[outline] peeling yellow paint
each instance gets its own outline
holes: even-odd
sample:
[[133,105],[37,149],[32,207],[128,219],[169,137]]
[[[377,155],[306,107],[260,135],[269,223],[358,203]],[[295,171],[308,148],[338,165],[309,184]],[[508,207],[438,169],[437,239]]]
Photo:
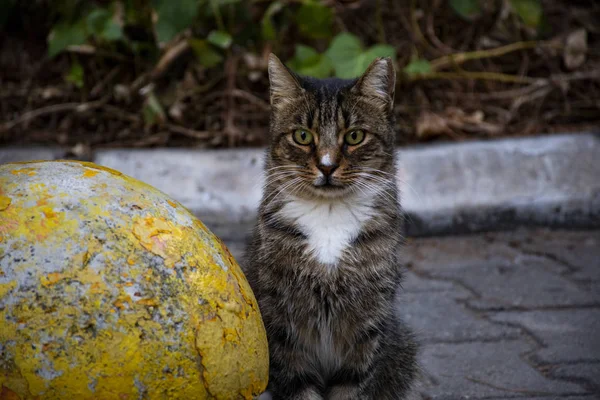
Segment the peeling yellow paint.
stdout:
[[96,170],[86,169],[84,173],[83,172],[83,177],[87,178],[92,177],[93,177],[99,173],[101,171]]
[[15,175],[25,174],[30,176],[34,176],[36,173],[35,169],[31,168],[19,168],[21,169],[16,169],[11,171],[12,174]]
[[50,286],[55,284],[63,278],[62,274],[58,273],[51,273],[46,276],[42,276],[41,279],[41,284],[44,286]]
[[14,281],[10,281],[12,282],[5,283],[1,283],[0,286],[0,297],[1,297],[5,296],[8,292],[12,291],[16,286],[18,284]]
[[[0,398],[27,400],[43,399],[157,399],[172,398],[195,399],[250,399],[265,390],[268,373],[268,355],[266,337],[255,299],[241,271],[221,241],[212,235],[200,221],[156,189],[113,170],[83,162],[65,161],[6,164],[0,168],[0,255],[8,252],[16,257],[0,257],[0,265],[5,283],[0,284],[0,343],[8,343],[0,357]],[[20,283],[35,285],[35,290],[19,290]],[[70,189],[70,182],[77,182],[76,189]],[[166,202],[173,208],[156,206]]]
[[172,206],[174,208],[178,207],[176,206],[178,205],[174,202],[168,199],[166,200],[168,204]]
[[11,202],[12,201],[10,197],[0,195],[0,211],[4,211],[5,210],[10,206]]

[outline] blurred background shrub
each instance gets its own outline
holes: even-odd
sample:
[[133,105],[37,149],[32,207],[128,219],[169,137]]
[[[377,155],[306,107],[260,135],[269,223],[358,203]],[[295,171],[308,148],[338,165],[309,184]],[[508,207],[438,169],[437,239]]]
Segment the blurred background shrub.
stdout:
[[375,57],[392,57],[398,68],[397,107],[398,143],[447,139],[456,140],[561,131],[597,129],[600,119],[600,3],[589,1],[493,0],[180,0],[30,0],[0,0],[0,143],[35,143],[68,145],[78,154],[103,146],[235,146],[264,144],[267,138],[268,114],[267,56],[273,51],[297,73],[322,78],[334,76],[347,79],[358,77]]

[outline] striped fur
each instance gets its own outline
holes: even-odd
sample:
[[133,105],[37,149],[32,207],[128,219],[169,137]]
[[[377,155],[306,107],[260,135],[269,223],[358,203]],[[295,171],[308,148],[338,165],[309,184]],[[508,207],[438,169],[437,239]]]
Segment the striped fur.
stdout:
[[[244,265],[245,272],[257,298],[268,334],[271,364],[269,390],[272,399],[405,399],[416,376],[416,346],[410,332],[399,319],[394,308],[401,277],[397,253],[401,243],[401,217],[395,180],[393,119],[392,114],[394,74],[391,62],[386,59],[377,59],[360,79],[352,81],[334,79],[316,80],[295,76],[272,55],[269,66],[272,105],[271,142],[266,161],[266,183],[257,223]],[[294,142],[292,133],[299,128],[310,130],[315,136],[314,145],[302,146]],[[355,147],[344,144],[343,136],[355,128],[367,132],[364,141]],[[322,186],[325,177],[322,167],[338,166],[329,177],[330,185]]]

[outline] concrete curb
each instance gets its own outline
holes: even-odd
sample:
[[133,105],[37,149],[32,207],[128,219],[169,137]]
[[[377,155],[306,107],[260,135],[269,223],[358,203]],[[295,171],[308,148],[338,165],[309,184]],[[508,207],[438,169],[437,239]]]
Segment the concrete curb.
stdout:
[[[412,236],[471,232],[512,228],[519,225],[539,225],[570,228],[600,228],[600,136],[596,134],[569,134],[516,139],[420,146],[398,150],[399,165],[398,179],[402,192],[402,205],[407,214],[407,233]],[[102,150],[95,154],[94,162],[110,167],[153,185],[183,203],[197,215],[219,236],[232,240],[245,238],[254,223],[257,207],[260,200],[263,149],[213,150],[159,149],[129,150]],[[0,149],[0,162],[59,158],[57,149],[28,150]]]

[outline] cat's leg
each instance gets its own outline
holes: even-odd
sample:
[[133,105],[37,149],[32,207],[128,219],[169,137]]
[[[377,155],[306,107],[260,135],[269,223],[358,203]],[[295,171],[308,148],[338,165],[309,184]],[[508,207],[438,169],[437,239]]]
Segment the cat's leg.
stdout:
[[319,376],[315,374],[312,367],[313,361],[307,356],[307,352],[297,348],[290,343],[280,342],[274,339],[270,344],[270,370],[269,385],[268,389],[271,394],[273,400],[323,400],[324,398],[319,389],[322,385],[322,381]]
[[280,387],[274,388],[269,390],[270,398],[272,400],[324,400],[324,398],[316,386],[310,385],[299,385],[292,387]]
[[330,388],[327,394],[326,398],[329,400],[339,400],[360,399],[360,386],[351,384],[349,385],[337,385]]
[[273,397],[273,400],[281,399],[282,400],[322,400],[324,399],[316,387],[307,387],[298,392],[288,395],[283,395],[280,397]]
[[378,350],[378,356],[373,365],[372,374],[366,379],[360,383],[359,399],[396,400],[405,400],[414,399],[416,394],[415,387],[415,380],[419,374],[419,370],[416,359],[417,347],[411,331],[397,320],[389,324]]
[[370,334],[356,349],[346,362],[343,370],[338,373],[334,380],[330,382],[326,398],[333,400],[405,400],[414,399],[412,390],[418,370],[416,359],[416,347],[411,332],[396,321],[392,321],[383,332]]

